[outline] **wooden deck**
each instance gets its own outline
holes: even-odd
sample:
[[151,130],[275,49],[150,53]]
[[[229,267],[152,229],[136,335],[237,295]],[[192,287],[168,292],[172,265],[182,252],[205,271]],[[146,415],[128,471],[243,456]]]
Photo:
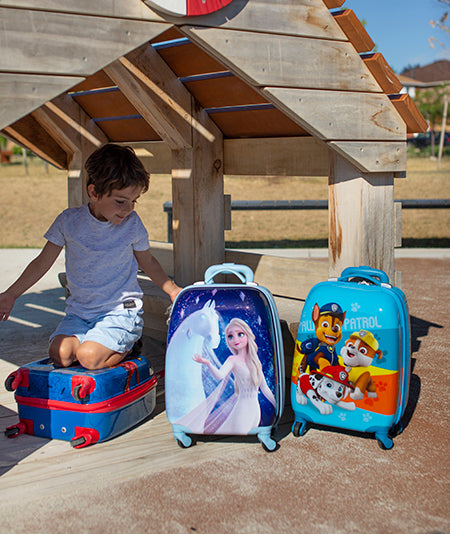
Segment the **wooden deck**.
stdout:
[[[18,421],[16,406],[13,393],[8,392],[2,387],[0,391],[0,447],[1,451],[0,476],[0,501],[4,505],[15,504],[33,499],[70,493],[79,488],[86,489],[87,484],[94,488],[121,481],[134,479],[144,472],[148,474],[175,468],[180,466],[225,456],[241,450],[260,446],[255,438],[242,438],[202,439],[189,449],[181,449],[174,439],[164,408],[164,392],[162,383],[157,389],[157,404],[155,410],[147,420],[130,431],[111,440],[78,450],[72,448],[68,442],[41,438],[24,434],[12,439],[5,438],[4,429]],[[162,344],[146,338],[146,347],[152,354],[152,364],[157,370],[163,362]],[[3,383],[6,376],[18,366],[14,363],[0,360],[0,376]],[[278,432],[287,434],[291,428],[288,420],[284,425],[280,425]],[[44,350],[46,342],[38,344]],[[39,347],[34,344],[33,353]]]

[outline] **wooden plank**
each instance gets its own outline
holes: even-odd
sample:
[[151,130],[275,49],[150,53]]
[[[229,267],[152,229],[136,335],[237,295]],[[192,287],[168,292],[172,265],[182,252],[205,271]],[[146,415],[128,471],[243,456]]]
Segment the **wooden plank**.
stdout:
[[406,124],[407,133],[423,133],[427,131],[428,127],[428,123],[422,115],[409,95],[405,93],[406,94],[390,95],[390,99],[395,108]]
[[96,123],[108,138],[111,142],[122,142],[127,143],[145,141],[161,141],[160,137],[154,129],[149,125],[147,121],[142,118],[129,118],[131,119],[109,120]]
[[329,147],[346,159],[362,172],[367,173],[387,172],[400,173],[406,171],[406,142],[363,142],[341,141],[328,142]]
[[373,93],[326,91],[269,87],[262,90],[268,99],[276,103],[281,110],[312,134],[324,140],[377,140],[381,141],[392,140],[404,140],[406,136],[406,127],[386,95]]
[[[102,67],[169,28],[167,24],[134,20],[125,20],[103,17],[95,17],[70,14],[44,12],[31,10],[0,8],[0,18],[3,24],[3,29],[0,33],[0,71],[23,72],[85,76],[95,73]],[[39,46],[36,46],[36,35],[39,35]]]
[[374,48],[375,44],[352,9],[347,9],[342,11],[333,13],[335,19],[343,31],[358,53],[369,52]]
[[[260,138],[224,139],[224,174],[229,175],[244,176],[328,176],[328,148],[326,144],[312,137],[286,137],[282,138]],[[131,144],[148,171],[155,174],[171,174],[171,153],[169,147],[164,142],[144,142]]]
[[83,79],[79,77],[51,76],[45,76],[9,73],[0,73],[0,129],[5,127],[21,118],[40,106],[55,96],[69,89]]
[[196,81],[183,82],[185,86],[198,102],[205,108],[210,108],[241,105],[267,103],[267,100],[259,93],[243,81],[234,76],[223,77]]
[[190,147],[192,143],[191,130],[192,119],[191,114],[191,97],[170,69],[151,46],[146,46],[124,58],[118,60],[105,68],[106,73],[120,88],[123,93],[155,131],[173,149],[177,149]]
[[392,281],[394,278],[394,247],[395,239],[394,198],[393,194],[394,184],[393,173],[363,174],[337,154],[333,152],[330,156],[329,196],[329,248],[330,276],[338,276],[344,268],[357,265],[365,265],[384,270]]
[[138,115],[139,113],[129,100],[124,95],[120,90],[112,90],[112,91],[90,94],[72,95],[72,97],[92,119],[111,117],[129,116]]
[[81,91],[86,91],[95,89],[99,89],[111,87],[115,85],[113,81],[109,78],[103,70],[101,70],[89,76],[82,82],[73,87],[72,91],[76,92]]
[[187,42],[179,46],[159,49],[158,53],[164,60],[178,77],[188,76],[208,73],[221,72],[227,69],[219,62],[193,43]]
[[80,15],[92,15],[104,17],[125,18],[161,22],[163,19],[155,12],[146,8],[140,0],[99,0],[95,2],[88,0],[78,0],[74,2],[71,0],[0,0],[0,7],[9,7],[34,9],[38,9],[43,11],[65,13],[76,13]]
[[368,54],[361,56],[364,62],[372,74],[379,84],[384,93],[389,94],[397,93],[402,89],[402,85],[398,78],[381,53],[377,52],[372,54]]
[[238,111],[222,111],[214,113],[210,111],[209,115],[211,118],[220,129],[224,136],[228,138],[263,137],[297,136],[306,134],[304,129],[290,118],[277,109],[271,109],[250,110]]
[[344,4],[345,0],[323,0],[324,4],[326,5],[328,9],[332,9],[341,7]]
[[240,31],[182,26],[182,30],[197,44],[216,58],[236,75],[256,87],[267,86],[280,86],[374,92],[380,92],[379,86],[350,43],[318,39],[246,32]]
[[32,116],[28,115],[20,120],[5,128],[2,132],[20,145],[30,150],[45,160],[61,169],[67,168],[67,154],[60,146],[39,124]]
[[224,174],[229,175],[297,176],[328,176],[328,149],[326,144],[312,137],[288,137],[286,138],[235,139],[228,139],[224,141]]
[[[252,32],[274,33],[298,36],[305,36],[323,39],[346,40],[345,35],[333,19],[330,13],[321,0],[269,0],[234,0],[229,5],[216,12],[206,16],[189,18],[189,24],[194,26],[221,27],[225,29],[242,30]],[[174,17],[166,19],[179,24],[181,20]]]

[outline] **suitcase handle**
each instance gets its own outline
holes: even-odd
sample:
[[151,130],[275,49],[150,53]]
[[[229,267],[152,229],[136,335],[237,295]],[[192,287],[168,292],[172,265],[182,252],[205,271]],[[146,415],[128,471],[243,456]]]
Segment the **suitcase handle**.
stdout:
[[224,264],[214,265],[209,267],[205,272],[205,284],[209,284],[213,283],[214,277],[219,274],[232,274],[236,276],[244,283],[248,283],[253,282],[254,278],[254,274],[252,270],[247,266],[233,263],[222,263]]
[[343,270],[340,277],[339,276],[339,281],[345,281],[353,277],[357,277],[364,278],[372,282],[377,285],[385,284],[389,284],[389,277],[384,271],[366,266],[361,266],[359,267],[349,267]]

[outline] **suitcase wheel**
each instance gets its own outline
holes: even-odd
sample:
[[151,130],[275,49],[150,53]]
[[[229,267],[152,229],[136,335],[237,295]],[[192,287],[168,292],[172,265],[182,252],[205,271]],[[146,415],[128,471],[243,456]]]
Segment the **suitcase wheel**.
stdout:
[[6,378],[4,385],[6,390],[11,392],[15,390],[14,389],[12,386],[13,383],[15,379],[15,376],[12,374]]
[[378,444],[382,450],[388,450],[393,448],[394,444],[393,440],[389,437],[387,433],[375,433],[375,437],[377,441]]
[[75,435],[70,442],[72,447],[77,449],[82,448],[94,443],[98,442],[100,437],[98,431],[94,429],[90,428],[75,427]]
[[181,448],[189,448],[193,443],[193,442],[192,438],[188,435],[182,432],[174,432],[174,436],[177,443]]
[[15,425],[9,427],[5,429],[4,433],[6,437],[11,438],[17,437],[19,435],[25,432],[26,430],[26,426],[24,423],[20,422]]
[[292,428],[292,432],[295,437],[303,436],[305,434],[306,430],[306,423],[305,421],[299,422],[301,421],[296,421],[293,426]]

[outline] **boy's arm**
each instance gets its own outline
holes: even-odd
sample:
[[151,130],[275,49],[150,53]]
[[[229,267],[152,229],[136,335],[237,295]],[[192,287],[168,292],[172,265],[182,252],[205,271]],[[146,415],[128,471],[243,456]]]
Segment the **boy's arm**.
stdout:
[[54,263],[61,252],[62,248],[48,241],[38,256],[32,261],[29,264],[17,280],[4,292],[0,294],[0,320],[7,320],[17,298],[21,295],[41,279]]
[[169,278],[156,258],[151,254],[150,249],[143,251],[133,251],[139,266],[151,280],[157,284],[161,289],[167,293],[173,302],[181,289],[177,284]]

